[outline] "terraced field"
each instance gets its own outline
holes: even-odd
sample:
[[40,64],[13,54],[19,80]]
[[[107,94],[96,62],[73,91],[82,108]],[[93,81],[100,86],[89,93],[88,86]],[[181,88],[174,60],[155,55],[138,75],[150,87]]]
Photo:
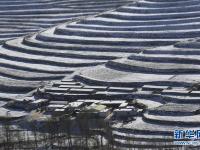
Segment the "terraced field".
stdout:
[[90,0],[86,1],[80,0],[28,0],[30,1],[22,0],[2,0],[0,3],[0,41],[22,36],[28,34],[32,32],[36,32],[52,26],[53,25],[61,23],[68,21],[76,20],[83,17],[94,15],[100,12],[118,7],[130,1],[128,0],[100,0],[95,1]]
[[[200,98],[199,88],[191,88],[194,84],[198,87],[199,79],[199,50],[200,46],[198,38],[198,1],[171,1],[165,2],[157,0],[151,0],[147,1],[140,1],[135,5],[129,5],[89,20],[84,20],[84,26],[80,26],[85,28],[91,32],[96,34],[97,39],[104,37],[113,37],[111,38],[120,37],[115,42],[120,39],[119,44],[122,45],[127,42],[124,47],[130,46],[135,47],[141,46],[140,52],[118,59],[110,60],[105,64],[84,70],[74,76],[74,79],[90,85],[99,86],[133,87],[139,90],[135,93],[128,93],[136,100],[150,107],[139,117],[135,121],[124,124],[117,123],[114,127],[116,137],[115,141],[118,146],[129,148],[150,148],[154,149],[163,148],[169,148],[180,149],[173,144],[172,136],[175,129],[198,129],[200,120],[198,111],[200,104]],[[154,86],[158,88],[151,88],[148,90],[143,89],[144,86]],[[112,92],[107,95],[115,95]],[[185,149],[196,149],[189,147]],[[110,44],[106,39],[106,43]],[[145,50],[144,46],[148,46]],[[196,9],[192,9],[194,6]],[[149,46],[155,46],[152,48]]]
[[[65,79],[72,79],[79,83],[78,88],[83,95],[74,94],[73,90],[65,94],[66,97],[89,98],[93,99],[101,96],[101,99],[122,99],[123,97],[129,100],[134,99],[148,106],[147,110],[135,120],[126,124],[116,123],[113,127],[116,145],[125,149],[128,147],[146,149],[151,148],[158,149],[163,147],[177,149],[181,148],[173,144],[173,131],[176,129],[198,129],[200,121],[199,113],[200,107],[200,95],[199,88],[200,74],[200,60],[199,56],[200,42],[199,38],[200,28],[200,0],[143,0],[136,2],[131,2],[116,9],[102,13],[97,15],[69,23],[64,23],[53,27],[44,31],[31,35],[7,41],[0,48],[0,88],[3,97],[5,93],[18,93],[28,91],[42,84],[41,81],[58,80],[69,74]],[[94,94],[84,94],[84,89],[94,89],[98,92]],[[64,88],[73,88],[65,86],[59,87],[62,91],[66,92]],[[136,91],[130,90],[126,88],[133,88],[138,90]],[[57,97],[60,94],[52,92]],[[196,147],[190,147],[187,149],[192,149]],[[109,87],[105,91],[104,87]]]
[[[0,40],[4,41],[0,47],[1,54],[0,59],[1,59],[0,64],[0,89],[2,97],[5,98],[15,96],[15,94],[23,93],[34,89],[40,85],[44,85],[46,81],[60,79],[69,74],[80,67],[84,67],[105,63],[106,59],[117,58],[114,56],[95,56],[96,53],[91,54],[93,59],[87,59],[87,53],[79,55],[79,52],[71,52],[65,48],[60,49],[56,48],[57,44],[51,43],[50,46],[47,42],[46,44],[51,47],[40,47],[40,39],[39,41],[34,37],[38,34],[31,36],[23,36],[31,33],[32,32],[40,31],[57,24],[64,22],[67,24],[73,20],[78,20],[96,15],[102,12],[116,8],[131,2],[128,0],[120,0],[90,1],[81,1],[74,0],[70,1],[62,0],[47,0],[43,1],[37,0],[35,1],[14,0],[2,1],[0,3],[1,12],[0,10]],[[12,38],[21,36],[23,37],[7,41],[5,40]],[[79,59],[79,57],[83,57],[84,61]]]
[[[142,1],[135,4],[131,4],[118,9],[93,18],[88,19],[69,25],[64,29],[62,26],[55,29],[54,33],[60,33],[57,37],[50,34],[49,32],[40,34],[39,37],[46,42],[52,39],[63,44],[73,42],[71,38],[77,39],[74,43],[79,44],[96,45],[99,47],[112,46],[113,49],[118,47],[119,51],[128,51],[134,54],[127,56],[123,55],[121,59],[109,60],[106,64],[84,70],[74,76],[74,79],[88,85],[99,86],[133,87],[138,88],[138,92],[126,95],[131,95],[139,101],[145,104],[160,103],[161,106],[157,105],[151,108],[135,121],[129,123],[125,125],[119,123],[115,125],[116,145],[123,147],[142,148],[170,148],[179,149],[173,143],[172,137],[174,129],[191,129],[198,128],[199,116],[195,112],[199,107],[199,91],[194,91],[190,93],[188,88],[195,83],[199,83],[199,67],[198,40],[191,41],[191,39],[198,37],[198,17],[194,14],[198,14],[198,10],[191,12],[191,7],[197,7],[198,1],[172,1],[168,2],[156,1]],[[154,90],[146,91],[141,90],[143,85],[166,86],[170,89],[162,89],[159,94],[153,94]],[[116,98],[115,93],[107,92],[110,98]],[[162,109],[162,114],[157,110]],[[68,38],[70,34],[75,36]],[[183,41],[180,43],[176,42]]]

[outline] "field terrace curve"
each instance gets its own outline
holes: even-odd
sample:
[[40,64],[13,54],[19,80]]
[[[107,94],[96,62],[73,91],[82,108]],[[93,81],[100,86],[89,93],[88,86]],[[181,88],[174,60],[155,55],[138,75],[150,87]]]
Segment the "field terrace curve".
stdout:
[[[87,60],[83,62],[76,58],[78,54],[68,53],[68,51],[56,49],[45,49],[37,47],[38,44],[29,45],[29,36],[39,31],[45,30],[56,24],[67,23],[85,18],[90,16],[90,17],[105,11],[114,9],[131,2],[133,2],[128,0],[106,0],[96,1],[68,0],[70,1],[62,0],[32,0],[28,1],[22,0],[9,0],[0,2],[0,37],[1,45],[0,68],[1,66],[0,85],[1,97],[6,99],[10,97],[16,96],[16,94],[22,93],[22,94],[34,89],[50,80],[55,80],[63,78],[64,76],[73,72],[76,68],[88,66],[91,64],[94,65],[105,62],[106,58],[112,59],[113,56],[100,58],[100,60]],[[21,38],[14,38],[21,36]],[[9,41],[10,38],[14,39]]]
[[[169,46],[163,46],[145,50],[138,54],[133,54],[128,57],[109,61],[105,64],[90,68],[77,73],[74,77],[74,80],[83,84],[87,88],[88,84],[91,89],[97,87],[109,87],[105,92],[99,91],[91,98],[96,98],[100,94],[104,95],[103,100],[111,99],[126,99],[130,103],[133,99],[136,101],[142,103],[148,107],[136,120],[125,124],[123,123],[116,123],[113,127],[116,145],[125,149],[128,148],[135,148],[146,149],[150,148],[154,149],[165,148],[169,148],[180,149],[173,145],[173,131],[177,129],[198,129],[200,119],[198,111],[200,107],[199,76],[199,56],[200,40],[196,39],[177,43]],[[124,90],[128,88],[134,88],[138,90],[132,92],[128,92]],[[119,90],[116,92],[116,87]]]
[[89,0],[85,1],[81,0],[28,0],[30,1],[22,0],[2,0],[0,3],[0,41],[2,41],[13,38],[18,37],[34,32],[45,29],[53,25],[77,19],[81,17],[84,17],[96,14],[103,11],[112,9],[120,6],[131,1],[126,0],[99,0],[95,1]]
[[[198,129],[200,121],[198,111],[200,108],[199,76],[200,78],[199,56],[200,40],[198,40],[200,29],[200,0],[143,0],[135,3],[131,3],[114,10],[103,13],[94,17],[90,17],[79,21],[59,25],[39,33],[5,42],[0,49],[0,57],[4,63],[6,68],[12,68],[10,64],[17,66],[16,74],[7,73],[5,78],[5,72],[2,72],[2,81],[9,78],[8,82],[2,82],[4,87],[10,87],[9,80],[18,80],[24,78],[23,81],[15,82],[12,88],[15,91],[19,90],[18,86],[26,87],[27,83],[32,82],[37,85],[38,79],[58,79],[67,72],[76,71],[71,77],[67,76],[62,82],[52,85],[66,93],[60,95],[66,98],[76,97],[78,99],[92,99],[100,97],[104,100],[109,99],[119,99],[126,98],[128,101],[134,99],[146,105],[147,109],[133,121],[125,124],[121,123],[116,123],[113,127],[113,132],[115,136],[115,144],[120,147],[127,149],[128,147],[146,149],[150,148],[155,149],[163,148],[180,149],[173,144],[173,131],[176,129]],[[63,87],[67,87],[63,81],[67,82],[68,88],[77,86],[76,91],[79,89],[81,93],[87,92],[85,89],[94,89],[98,92],[94,94],[72,94]],[[31,70],[31,74],[26,73],[24,77],[20,77],[21,63],[26,67],[26,72]],[[58,93],[51,92],[52,96],[60,98]],[[125,142],[129,138],[129,143]]]
[[[199,55],[200,41],[198,38],[198,16],[194,16],[198,13],[198,1],[170,1],[166,2],[157,0],[139,1],[136,6],[129,5],[121,8],[115,11],[93,19],[91,25],[89,20],[83,20],[86,25],[82,25],[82,27],[96,33],[95,37],[99,38],[105,36],[107,37],[112,34],[112,38],[116,36],[123,38],[134,39],[130,44],[132,47],[147,46],[151,40],[157,42],[156,47],[141,50],[141,52],[133,54],[127,57],[113,60],[109,60],[106,64],[90,68],[77,73],[73,78],[77,81],[92,86],[120,87],[122,89],[117,92],[119,97],[122,92],[124,97],[126,94],[129,101],[133,99],[148,106],[147,110],[139,117],[134,121],[125,124],[121,123],[116,123],[113,127],[116,145],[125,148],[154,149],[165,148],[180,149],[173,144],[173,131],[176,129],[198,129],[200,119],[197,111],[200,105],[199,80]],[[116,91],[108,90],[105,93],[105,99],[116,99]],[[122,91],[123,88],[136,88],[137,92],[127,93]],[[94,29],[104,31],[98,34]],[[185,149],[195,149],[195,147],[189,147]],[[120,27],[115,31],[115,25]],[[195,11],[189,8],[195,7]],[[123,45],[125,47],[130,43],[127,43]],[[105,32],[110,29],[109,33]],[[196,37],[193,33],[197,33]],[[124,41],[119,44],[122,45]]]
[[[115,64],[118,58],[130,59],[132,54],[136,55],[148,48],[170,45],[180,41],[192,39],[199,36],[199,21],[197,8],[199,0],[193,0],[191,1],[171,1],[167,2],[159,1],[146,1],[132,2],[113,10],[94,16],[89,17],[78,21],[64,23],[50,28],[46,30],[27,36],[6,41],[0,46],[0,61],[1,67],[0,72],[1,78],[0,83],[1,91],[9,93],[9,91],[16,92],[23,92],[25,88],[28,91],[38,86],[41,81],[55,80],[59,79],[72,72],[81,68],[88,67],[105,63],[109,61],[106,65],[111,67]],[[160,73],[155,75],[164,80],[171,75],[161,75]],[[106,75],[104,79],[106,79],[110,77],[114,79],[111,75]],[[167,69],[172,71],[175,70],[178,66],[172,68]],[[194,6],[195,7],[194,11],[190,12]],[[137,67],[138,71],[142,67]]]

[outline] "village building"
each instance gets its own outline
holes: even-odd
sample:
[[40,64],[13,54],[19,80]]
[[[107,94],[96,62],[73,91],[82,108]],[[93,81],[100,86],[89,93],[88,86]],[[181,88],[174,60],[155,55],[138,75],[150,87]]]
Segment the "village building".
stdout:
[[46,107],[46,111],[51,112],[55,111],[57,109],[62,109],[67,105],[57,104],[51,104]]
[[70,102],[68,105],[68,107],[74,110],[79,110],[85,106],[86,104],[84,102],[74,101],[75,102]]
[[31,110],[35,109],[40,108],[47,105],[49,101],[48,99],[39,99],[37,100],[36,100],[32,102],[29,103],[27,107],[28,107],[29,110]]
[[119,109],[114,109],[114,111],[113,112],[116,118],[122,118],[133,117],[137,115],[137,110],[132,108],[117,108]]
[[99,117],[106,118],[111,112],[111,108],[107,108],[105,105],[97,104],[93,104],[87,107],[82,111],[80,113],[88,116],[89,117],[96,117],[94,118]]

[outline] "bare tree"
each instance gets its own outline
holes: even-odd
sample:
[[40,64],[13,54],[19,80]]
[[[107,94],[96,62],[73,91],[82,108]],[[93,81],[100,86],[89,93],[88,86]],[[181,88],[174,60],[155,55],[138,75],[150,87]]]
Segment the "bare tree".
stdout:
[[11,134],[12,130],[11,132],[11,126],[9,118],[10,118],[10,114],[11,113],[7,112],[5,120],[3,123],[2,128],[3,126],[3,131],[2,131],[4,135],[4,139],[3,144],[4,142],[3,146],[4,144],[4,149],[7,150],[11,150],[12,148],[12,141],[11,136],[12,138]]

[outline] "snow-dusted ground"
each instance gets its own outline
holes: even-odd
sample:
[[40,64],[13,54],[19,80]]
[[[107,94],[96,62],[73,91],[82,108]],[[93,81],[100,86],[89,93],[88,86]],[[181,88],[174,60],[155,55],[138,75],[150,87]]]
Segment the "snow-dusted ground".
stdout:
[[[0,12],[0,25],[10,20],[5,18],[14,14],[17,16],[16,23],[26,21],[28,15],[32,12],[30,16],[34,18],[31,23],[37,24],[48,25],[63,22],[65,13],[71,17],[89,14],[97,14],[97,15],[58,25],[35,34],[5,42],[0,48],[0,91],[12,94],[17,92],[21,93],[35,88],[43,84],[41,81],[58,80],[70,74],[73,79],[85,85],[120,87],[126,87],[138,89],[140,91],[128,92],[124,92],[123,89],[116,91],[110,91],[104,90],[91,94],[75,94],[69,90],[68,93],[51,93],[52,95],[83,98],[83,96],[93,99],[96,96],[103,95],[105,99],[109,98],[122,99],[123,95],[130,99],[136,99],[147,106],[147,109],[133,121],[126,123],[117,122],[112,129],[117,131],[116,145],[123,147],[148,148],[161,148],[167,145],[169,147],[177,147],[170,142],[166,144],[165,140],[171,140],[173,137],[173,130],[178,129],[198,129],[200,119],[199,114],[199,110],[193,109],[194,105],[200,105],[199,85],[196,85],[196,93],[189,88],[194,84],[200,82],[199,54],[200,42],[198,39],[200,31],[200,6],[199,0],[143,0],[136,3],[132,2],[122,6],[122,1],[88,1],[81,6],[79,1],[70,1],[69,5],[62,2],[58,4],[61,8],[50,9],[47,15],[44,10],[47,7],[42,4],[40,8],[31,10],[26,10],[27,15],[20,17],[23,13],[23,10],[10,11],[11,8],[16,6],[8,6]],[[144,85],[163,86],[168,86],[168,89],[162,89],[158,91],[153,90],[140,92]],[[183,112],[177,109],[182,104],[191,108],[191,112]],[[128,144],[126,140],[129,134],[134,139]],[[2,114],[5,114],[8,110],[1,108]],[[41,13],[37,19],[33,15]],[[37,2],[30,1],[32,4],[37,5]],[[162,113],[158,111],[163,105]],[[159,144],[152,142],[161,140]],[[13,114],[21,115],[19,111]],[[174,104],[167,107],[167,103]],[[74,15],[68,12],[73,10]],[[102,9],[111,11],[103,12]],[[66,5],[69,9],[63,9]],[[169,110],[177,110],[170,113]],[[116,9],[111,10],[111,6]],[[100,9],[102,13],[97,13]],[[10,1],[6,4],[11,5]],[[85,12],[80,14],[81,10]],[[58,16],[54,15],[60,12]],[[75,74],[71,74],[74,70]],[[154,113],[150,112],[154,109]],[[179,117],[175,116],[179,113]]]

